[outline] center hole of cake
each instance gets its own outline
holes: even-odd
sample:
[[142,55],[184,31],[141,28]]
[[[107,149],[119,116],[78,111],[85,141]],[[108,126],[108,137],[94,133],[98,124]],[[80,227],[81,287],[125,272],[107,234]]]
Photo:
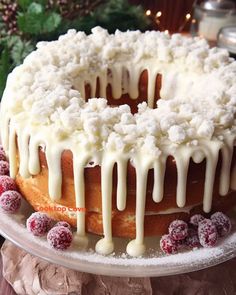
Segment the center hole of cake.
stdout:
[[[148,103],[149,107],[154,108],[156,107],[156,101],[160,98],[161,82],[161,74],[157,74],[155,79],[150,79],[147,70],[143,70],[136,80],[132,78],[128,70],[124,69],[120,72],[120,75],[110,69],[108,69],[107,73],[105,91],[102,89],[104,81],[102,81],[102,77],[97,77],[96,82],[96,89],[93,89],[94,85],[93,87],[88,81],[85,85],[85,94],[86,102],[89,98],[96,97],[104,97],[108,100],[108,104],[112,106],[119,106],[125,104],[129,105],[132,113],[136,113],[138,110],[138,104],[144,102]],[[150,80],[155,81],[155,85],[149,86],[148,83],[151,83]],[[149,87],[153,90],[150,92]]]

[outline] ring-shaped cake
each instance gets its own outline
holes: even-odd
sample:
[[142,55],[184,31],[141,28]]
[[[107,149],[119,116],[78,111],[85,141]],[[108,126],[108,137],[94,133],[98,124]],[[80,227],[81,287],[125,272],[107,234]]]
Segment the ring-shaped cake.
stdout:
[[236,202],[236,170],[234,149],[236,132],[236,63],[225,50],[210,48],[204,39],[183,37],[179,34],[170,35],[153,31],[142,33],[138,31],[116,32],[112,34],[97,26],[89,36],[71,29],[56,41],[38,43],[37,48],[9,75],[1,106],[1,128],[3,145],[9,156],[10,166],[10,175],[16,179],[20,191],[36,210],[55,205],[67,208],[75,208],[74,212],[56,210],[47,212],[56,219],[66,220],[77,227],[76,242],[83,247],[87,244],[86,231],[105,236],[96,243],[96,252],[106,255],[114,251],[113,236],[134,238],[127,244],[127,253],[134,257],[145,253],[144,237],[161,234],[166,231],[169,222],[179,217],[184,219],[194,212],[209,212],[213,210],[229,210]]

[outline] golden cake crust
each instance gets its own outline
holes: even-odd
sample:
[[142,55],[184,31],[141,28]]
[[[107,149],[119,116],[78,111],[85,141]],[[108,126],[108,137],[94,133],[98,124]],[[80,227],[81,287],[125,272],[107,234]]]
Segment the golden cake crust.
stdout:
[[[164,192],[163,200],[159,203],[155,203],[152,198],[153,178],[153,170],[149,171],[147,188],[145,226],[145,236],[161,235],[166,232],[170,222],[176,219],[188,220],[190,215],[197,213],[202,213],[202,201],[204,189],[205,175],[205,162],[198,164],[191,162],[189,169],[187,187],[187,201],[185,207],[192,207],[189,213],[181,212],[176,203],[177,172],[175,162],[170,156],[167,161],[166,170]],[[48,214],[57,220],[64,220],[70,223],[71,225],[76,226],[76,217],[68,216],[68,208],[67,213],[58,210],[47,210],[48,207],[53,207],[57,205],[69,208],[76,208],[75,199],[73,172],[73,164],[72,153],[69,151],[63,151],[61,164],[63,176],[62,179],[62,198],[56,203],[49,198],[48,189],[48,171],[45,153],[39,149],[41,168],[41,172],[37,175],[27,179],[23,178],[18,174],[16,180],[19,189],[29,203],[33,206],[36,211],[45,208]],[[133,166],[129,163],[127,173],[127,201],[126,208],[123,212],[116,209],[116,196],[117,174],[115,166],[113,173],[112,216],[112,230],[114,236],[131,238],[135,236],[135,215],[136,189],[135,170]],[[102,214],[101,179],[100,166],[85,168],[86,231],[92,233],[103,235]],[[236,191],[231,191],[225,196],[219,196],[219,182],[221,163],[220,159],[217,168],[213,196],[213,205],[212,212],[217,211],[227,211],[236,205]],[[178,213],[164,214],[158,214],[158,212],[162,212],[169,209],[178,211]],[[233,163],[235,162],[235,154],[234,152]]]

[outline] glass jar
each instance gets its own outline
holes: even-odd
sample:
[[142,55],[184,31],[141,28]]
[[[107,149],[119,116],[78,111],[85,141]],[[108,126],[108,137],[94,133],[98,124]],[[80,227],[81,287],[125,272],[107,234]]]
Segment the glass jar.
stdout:
[[192,20],[191,31],[192,34],[202,36],[210,41],[217,41],[217,35],[221,28],[232,25],[236,25],[236,14],[235,5],[233,1],[227,0],[208,0],[210,1],[205,1],[198,5],[198,4],[194,6],[194,15]]
[[217,41],[217,46],[221,48],[227,49],[232,57],[236,58],[236,26],[231,26],[227,27],[224,27],[219,31]]

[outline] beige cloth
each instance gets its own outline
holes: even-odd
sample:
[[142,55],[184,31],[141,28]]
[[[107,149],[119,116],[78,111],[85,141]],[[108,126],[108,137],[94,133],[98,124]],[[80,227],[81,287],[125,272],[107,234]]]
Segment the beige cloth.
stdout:
[[3,274],[5,278],[12,286],[17,294],[22,295],[81,295],[100,295],[104,294],[125,295],[148,295],[152,294],[151,286],[149,278],[143,278],[139,279],[133,278],[125,278],[102,276],[89,274],[67,269],[66,268],[49,263],[41,259],[31,255],[5,240],[1,250],[3,262]]
[[185,295],[231,295],[236,294],[236,259],[233,259],[223,264],[204,270],[192,273],[166,277],[154,278],[126,278],[103,276],[89,274],[67,269],[47,262],[39,258],[33,256],[18,248],[11,243],[7,241],[2,245],[3,270],[3,274],[6,279],[13,287],[17,294],[22,295],[101,295]]

